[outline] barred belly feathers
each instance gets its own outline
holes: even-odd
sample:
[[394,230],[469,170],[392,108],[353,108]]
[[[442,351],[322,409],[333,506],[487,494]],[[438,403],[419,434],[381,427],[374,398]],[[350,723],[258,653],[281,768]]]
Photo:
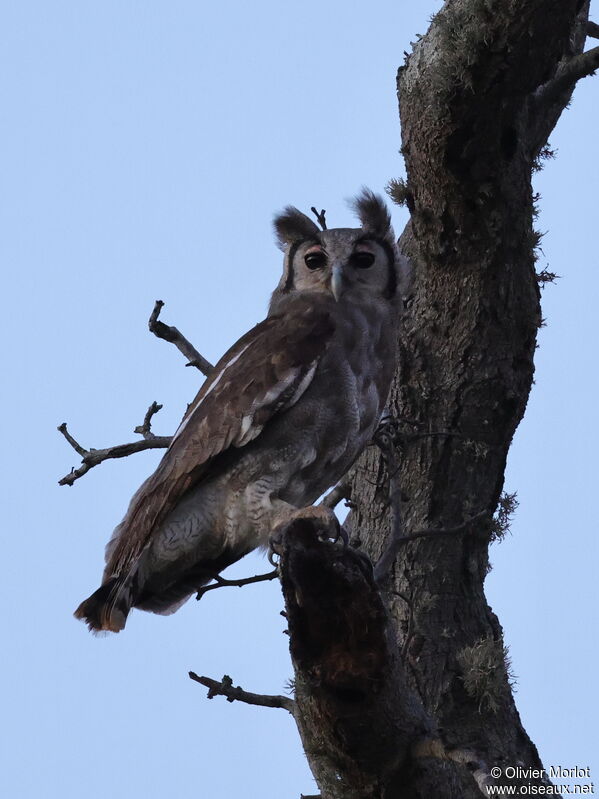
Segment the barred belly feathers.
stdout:
[[311,504],[343,476],[371,439],[387,399],[395,363],[396,323],[401,304],[399,296],[399,257],[388,211],[380,197],[365,189],[353,202],[361,228],[322,230],[298,209],[289,206],[273,220],[278,241],[285,254],[283,275],[272,297],[267,318],[243,336],[219,361],[192,402],[159,466],[133,496],[126,514],[108,543],[102,585],[76,609],[75,616],[86,621],[92,631],[123,629],[132,607],[169,615],[221,571],[258,546],[266,545],[273,530],[294,512]]

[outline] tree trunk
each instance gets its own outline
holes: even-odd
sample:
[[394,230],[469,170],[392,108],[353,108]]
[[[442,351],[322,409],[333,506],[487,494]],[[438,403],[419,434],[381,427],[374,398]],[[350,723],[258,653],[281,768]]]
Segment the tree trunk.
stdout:
[[[532,170],[578,79],[593,68],[580,57],[586,34],[588,3],[575,0],[448,0],[398,73],[398,91],[407,183],[396,183],[393,192],[412,212],[399,244],[412,265],[406,288],[406,309],[399,334],[400,359],[388,407],[405,427],[399,476],[405,531],[439,527],[439,533],[401,542],[389,579],[380,588],[360,553],[318,543],[308,528],[287,538],[281,562],[296,680],[296,718],[309,761],[324,798],[477,797],[494,783],[491,768],[517,765],[525,769],[542,769],[536,748],[523,729],[512,695],[499,622],[487,604],[483,590],[494,514],[502,489],[507,451],[525,409],[533,377],[536,334],[541,319],[534,250]],[[374,563],[386,548],[390,526],[382,485],[386,466],[374,446],[363,455],[352,476],[351,532]],[[544,782],[535,776],[496,782],[515,785]]]

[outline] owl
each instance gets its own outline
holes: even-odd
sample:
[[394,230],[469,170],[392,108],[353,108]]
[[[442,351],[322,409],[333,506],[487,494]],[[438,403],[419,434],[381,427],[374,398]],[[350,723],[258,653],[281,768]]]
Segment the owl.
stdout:
[[75,610],[75,617],[85,620],[92,631],[123,629],[130,609],[134,607],[162,614],[172,613],[202,586],[253,549],[267,545],[271,535],[341,479],[371,439],[387,399],[395,364],[396,325],[401,303],[398,290],[400,261],[388,211],[381,197],[366,189],[353,202],[361,228],[321,230],[312,220],[291,205],[273,220],[278,241],[285,254],[283,275],[271,299],[267,318],[239,339],[218,362],[192,402],[155,472],[142,484],[108,544],[102,585]]

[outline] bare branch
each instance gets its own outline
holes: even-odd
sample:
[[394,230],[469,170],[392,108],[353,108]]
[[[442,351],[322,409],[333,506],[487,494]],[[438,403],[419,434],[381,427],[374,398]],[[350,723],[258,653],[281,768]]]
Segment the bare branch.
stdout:
[[257,583],[265,581],[270,581],[278,577],[278,568],[266,573],[236,580],[223,579],[219,574],[214,577],[215,582],[201,588],[197,591],[196,599],[199,600],[208,592],[221,587],[242,587],[246,585]]
[[542,108],[552,104],[564,94],[571,91],[574,87],[577,81],[584,77],[591,75],[599,68],[599,47],[595,47],[572,58],[560,67],[555,77],[543,85],[536,91],[534,99],[536,106]]
[[[126,457],[135,453],[150,449],[167,448],[170,444],[173,437],[157,436],[151,431],[151,419],[163,406],[154,401],[146,413],[142,425],[135,427],[134,432],[142,435],[144,440],[97,450],[92,448],[87,450],[78,443],[68,432],[66,423],[61,424],[58,429],[77,453],[82,457],[82,464],[78,469],[73,468],[70,473],[58,481],[60,485],[72,485],[92,468],[105,460]],[[163,301],[157,300],[148,323],[150,331],[160,338],[174,344],[189,360],[188,366],[194,366],[207,376],[211,371],[213,367],[193,346],[180,332],[176,327],[166,325],[159,320],[160,311],[164,305]]]
[[180,332],[176,327],[167,325],[158,320],[162,307],[165,305],[163,301],[157,300],[149,320],[148,325],[151,332],[158,337],[170,343],[173,343],[188,360],[187,366],[193,366],[200,370],[204,375],[208,376],[212,370],[212,364],[199,353],[193,346]]
[[78,454],[84,457],[90,453],[82,447],[70,434],[67,429],[67,426],[66,422],[58,426],[57,430],[62,433],[68,442]]
[[587,23],[587,36],[593,38],[599,38],[599,25],[589,20]]
[[154,401],[149,407],[144,418],[143,424],[134,428],[134,432],[143,436],[147,440],[151,440],[156,438],[155,434],[151,431],[151,423],[152,417],[162,409],[163,405]]
[[344,478],[328,493],[325,496],[319,504],[326,507],[333,509],[343,500],[349,500],[351,496],[351,487],[349,481]]
[[456,526],[447,528],[426,528],[417,530],[412,533],[408,533],[401,538],[401,543],[422,538],[433,537],[441,535],[454,535],[467,532],[471,526],[480,521],[486,517],[490,517],[489,510],[483,510]]
[[78,443],[68,431],[66,423],[62,423],[57,429],[74,449],[82,458],[82,465],[78,468],[73,468],[70,473],[59,480],[59,485],[67,485],[72,486],[74,482],[85,474],[92,468],[106,460],[126,457],[135,453],[151,449],[167,448],[172,440],[171,436],[157,436],[152,433],[150,428],[152,416],[159,411],[162,406],[153,401],[146,414],[142,425],[135,428],[135,432],[145,436],[143,440],[101,449],[91,449],[87,450]]
[[203,676],[199,676],[191,670],[188,675],[191,679],[201,684],[209,689],[207,697],[211,699],[217,696],[225,696],[228,702],[239,701],[256,706],[285,709],[293,715],[295,708],[295,702],[290,698],[280,695],[266,695],[247,692],[242,689],[238,686],[234,687],[230,676],[224,675],[220,682],[216,680]]

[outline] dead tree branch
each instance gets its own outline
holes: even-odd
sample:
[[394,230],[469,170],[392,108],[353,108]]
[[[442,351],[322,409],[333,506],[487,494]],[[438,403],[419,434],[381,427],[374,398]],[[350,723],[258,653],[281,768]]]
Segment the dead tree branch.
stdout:
[[220,682],[216,680],[203,676],[198,676],[195,672],[189,671],[189,677],[193,680],[208,688],[207,699],[211,699],[217,696],[225,696],[228,702],[239,701],[247,704],[264,707],[285,709],[293,715],[295,708],[295,704],[293,700],[287,697],[280,695],[266,695],[247,692],[238,686],[234,687],[230,676],[224,675]]
[[246,585],[253,584],[266,581],[270,581],[277,578],[279,570],[275,568],[270,572],[246,578],[242,578],[237,580],[230,580],[217,575],[214,578],[215,582],[200,588],[197,593],[196,598],[199,601],[207,592],[224,587],[242,587]]
[[211,363],[201,355],[176,327],[167,325],[160,321],[158,317],[164,304],[162,300],[157,300],[148,322],[149,329],[156,336],[170,343],[173,343],[188,360],[187,366],[193,366],[200,370],[205,376],[209,375],[213,367]]
[[155,435],[151,430],[151,423],[152,417],[162,409],[163,405],[154,401],[150,406],[147,411],[142,424],[134,428],[134,432],[143,436],[144,439],[149,440],[153,440],[157,437]]
[[106,460],[126,457],[132,454],[151,449],[168,448],[173,437],[167,436],[156,436],[151,431],[151,417],[158,412],[162,406],[153,402],[146,413],[143,424],[135,428],[134,432],[143,435],[143,440],[101,449],[92,448],[88,450],[81,446],[68,431],[66,423],[62,423],[57,429],[65,438],[72,447],[82,458],[82,465],[77,468],[73,467],[70,473],[59,480],[59,485],[67,485],[71,486],[91,469]]
[[[82,465],[78,468],[74,468],[59,481],[59,485],[72,485],[92,468],[106,460],[126,457],[132,454],[150,449],[168,448],[172,440],[172,436],[156,436],[151,430],[152,417],[164,406],[154,402],[148,408],[142,424],[135,427],[134,432],[142,436],[145,440],[101,449],[86,449],[79,444],[68,431],[66,423],[61,424],[58,429],[77,453],[82,457]],[[204,375],[208,376],[213,367],[174,326],[169,326],[161,322],[158,317],[165,302],[157,300],[148,323],[150,331],[159,338],[174,344],[189,360],[188,365],[197,367]]]

